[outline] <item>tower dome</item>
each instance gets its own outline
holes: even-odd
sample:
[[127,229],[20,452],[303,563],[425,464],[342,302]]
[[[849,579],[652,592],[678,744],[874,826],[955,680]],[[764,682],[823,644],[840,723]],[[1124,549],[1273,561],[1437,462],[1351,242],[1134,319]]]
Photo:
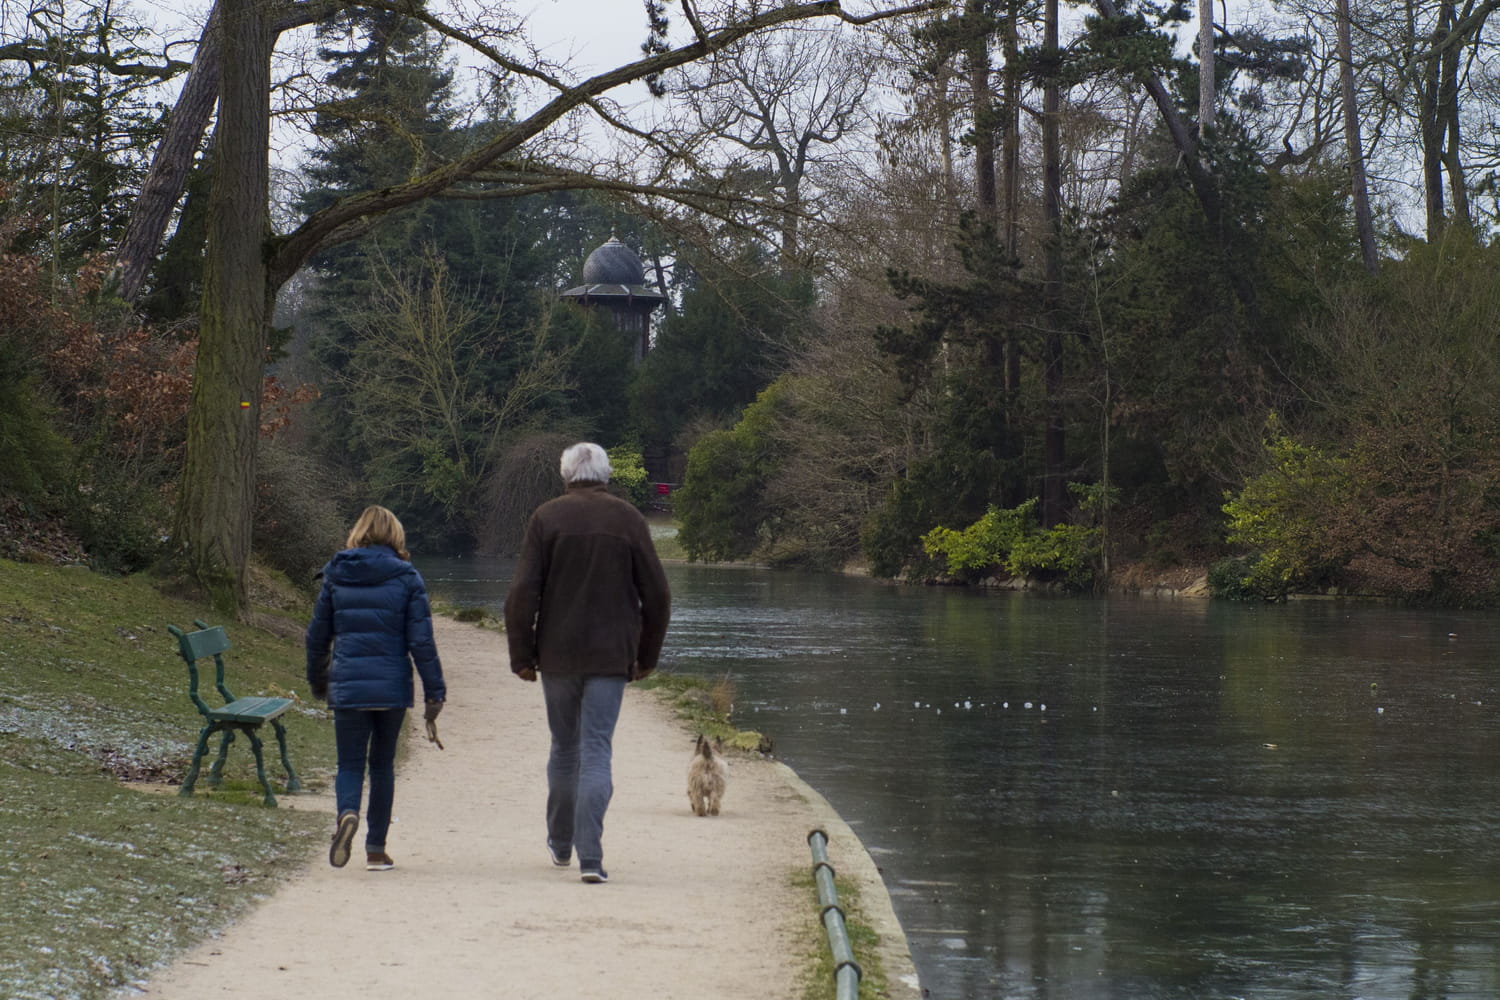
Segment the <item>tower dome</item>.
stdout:
[[607,242],[593,251],[586,260],[582,272],[582,282],[586,285],[604,284],[608,285],[637,286],[645,284],[645,273],[643,265],[638,256],[628,247],[612,235]]

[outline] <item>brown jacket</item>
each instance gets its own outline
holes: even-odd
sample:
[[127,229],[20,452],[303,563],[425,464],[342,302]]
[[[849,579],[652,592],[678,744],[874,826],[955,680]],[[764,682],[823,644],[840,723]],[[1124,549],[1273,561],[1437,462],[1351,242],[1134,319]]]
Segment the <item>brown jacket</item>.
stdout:
[[603,482],[576,482],[562,495],[536,508],[527,527],[518,564],[505,601],[505,617],[512,671],[534,666],[544,672],[635,677],[656,668],[670,613],[670,590],[643,516],[632,505],[608,493]]

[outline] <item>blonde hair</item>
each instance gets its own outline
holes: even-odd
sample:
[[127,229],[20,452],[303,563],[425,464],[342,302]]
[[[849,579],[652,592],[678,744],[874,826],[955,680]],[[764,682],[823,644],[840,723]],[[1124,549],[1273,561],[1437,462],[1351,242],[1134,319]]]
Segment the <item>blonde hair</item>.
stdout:
[[409,560],[409,554],[406,549],[404,528],[398,518],[390,511],[382,506],[372,505],[364,510],[350,530],[345,545],[348,549],[379,545],[389,546],[402,560]]

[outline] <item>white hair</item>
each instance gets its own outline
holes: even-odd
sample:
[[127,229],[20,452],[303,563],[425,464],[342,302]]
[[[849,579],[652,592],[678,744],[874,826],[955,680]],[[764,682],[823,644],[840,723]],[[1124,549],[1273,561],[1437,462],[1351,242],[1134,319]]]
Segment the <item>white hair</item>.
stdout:
[[562,452],[560,463],[560,473],[565,483],[584,481],[608,482],[612,470],[607,454],[599,444],[583,442],[571,446]]

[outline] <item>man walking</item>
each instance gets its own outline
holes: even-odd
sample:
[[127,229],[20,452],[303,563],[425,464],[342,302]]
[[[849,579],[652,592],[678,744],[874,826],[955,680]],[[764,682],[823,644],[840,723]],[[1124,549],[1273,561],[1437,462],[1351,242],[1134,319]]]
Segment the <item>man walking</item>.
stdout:
[[560,469],[567,493],[539,506],[528,523],[518,563],[504,606],[512,671],[526,681],[541,677],[552,744],[548,763],[547,844],[554,865],[566,867],[576,849],[583,882],[607,883],[602,847],[603,821],[612,793],[612,739],[627,682],[644,678],[656,668],[670,613],[670,591],[643,515],[631,505],[605,491],[612,470],[606,452],[595,443],[578,443],[562,452]]

